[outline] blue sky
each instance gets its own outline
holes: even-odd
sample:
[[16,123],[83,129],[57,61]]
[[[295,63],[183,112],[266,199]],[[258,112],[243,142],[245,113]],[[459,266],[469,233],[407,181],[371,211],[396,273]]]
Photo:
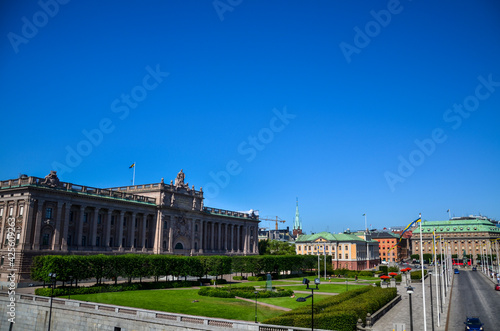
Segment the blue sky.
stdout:
[[364,212],[373,228],[407,225],[421,214],[425,220],[444,220],[449,208],[452,215],[483,214],[500,220],[500,5],[495,1],[256,1],[242,0],[198,1],[3,1],[0,10],[0,106],[2,117],[0,178],[16,178],[21,173],[42,177],[56,169],[61,180],[96,187],[131,185],[132,170],[127,167],[136,162],[136,184],[171,181],[182,168],[190,185],[204,188],[207,206],[235,210],[259,209],[261,217],[284,219],[291,229],[298,196],[304,232],[339,231],[364,227]]

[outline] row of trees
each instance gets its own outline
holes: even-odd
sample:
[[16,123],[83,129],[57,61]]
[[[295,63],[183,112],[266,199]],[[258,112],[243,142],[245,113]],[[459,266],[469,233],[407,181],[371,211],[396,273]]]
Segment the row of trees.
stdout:
[[253,275],[267,273],[296,272],[307,269],[315,269],[318,257],[310,255],[298,255],[228,256],[190,256],[130,254],[122,255],[104,255],[100,254],[87,256],[69,255],[62,256],[56,255],[36,256],[31,269],[31,278],[36,281],[51,282],[49,273],[55,273],[57,281],[65,282],[95,279],[97,284],[101,284],[103,279],[115,280],[119,277],[126,278],[130,282],[132,278],[139,278],[154,277],[157,282],[160,277],[167,276],[184,277],[191,276],[201,278],[207,275],[218,277],[225,274],[238,273],[249,273]]

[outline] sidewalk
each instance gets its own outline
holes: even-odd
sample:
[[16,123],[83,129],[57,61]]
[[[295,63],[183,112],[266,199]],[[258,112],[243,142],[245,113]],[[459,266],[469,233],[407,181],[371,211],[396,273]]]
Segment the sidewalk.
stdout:
[[[394,323],[405,324],[405,326],[402,330],[410,331],[409,295],[407,292],[406,286],[403,284],[397,286],[398,294],[402,295],[402,300],[397,304],[387,313],[372,326],[372,331],[398,331]],[[419,331],[424,330],[424,325],[422,283],[412,283],[411,286],[414,287],[414,292],[411,296],[412,301],[413,331]],[[433,302],[434,326],[434,331],[445,331],[450,298],[450,287],[446,289],[446,296],[442,306],[443,311],[440,315],[440,326],[438,326],[436,290],[436,279],[434,275],[432,280]],[[432,331],[431,316],[430,283],[428,275],[425,280],[426,321],[427,329]]]

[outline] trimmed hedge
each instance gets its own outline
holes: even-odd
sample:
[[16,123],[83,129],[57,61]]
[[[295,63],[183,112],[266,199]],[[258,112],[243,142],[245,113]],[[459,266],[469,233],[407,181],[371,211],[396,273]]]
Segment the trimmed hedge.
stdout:
[[[174,281],[172,282],[148,282],[127,284],[129,283],[114,285],[108,284],[96,285],[89,287],[64,287],[54,288],[53,295],[56,296],[61,296],[83,294],[91,294],[109,292],[131,291],[136,290],[159,289],[172,288],[197,286],[199,283],[195,281]],[[52,296],[52,288],[38,288],[34,291],[36,295],[45,296]]]
[[[367,313],[374,313],[397,296],[396,288],[384,289],[377,287],[368,286],[363,288],[346,292],[330,298],[325,299],[314,305],[314,327],[324,329],[343,331],[350,331],[355,330],[355,326],[358,318],[365,319]],[[302,327],[306,328],[311,327],[311,307],[308,305],[285,313],[280,316],[263,321],[262,323]]]
[[265,276],[250,276],[246,279],[249,281],[263,281],[267,279],[267,277]]
[[235,276],[234,275],[233,280],[244,280],[244,277],[242,276]]
[[257,297],[258,298],[284,297],[291,296],[295,293],[291,290],[282,288],[277,288],[277,291],[258,291],[257,295],[254,293],[256,288],[252,287],[232,287],[234,288],[226,287],[214,288],[204,287],[199,290],[198,294],[202,296],[218,297],[225,298],[233,298],[237,296],[240,297],[252,299]]

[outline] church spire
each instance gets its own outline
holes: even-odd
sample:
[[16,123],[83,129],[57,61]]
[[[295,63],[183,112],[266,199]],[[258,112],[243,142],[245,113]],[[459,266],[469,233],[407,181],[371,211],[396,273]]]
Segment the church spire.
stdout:
[[300,234],[302,234],[302,225],[300,219],[298,203],[298,196],[296,199],[296,209],[294,222],[293,229],[293,235],[296,236]]

